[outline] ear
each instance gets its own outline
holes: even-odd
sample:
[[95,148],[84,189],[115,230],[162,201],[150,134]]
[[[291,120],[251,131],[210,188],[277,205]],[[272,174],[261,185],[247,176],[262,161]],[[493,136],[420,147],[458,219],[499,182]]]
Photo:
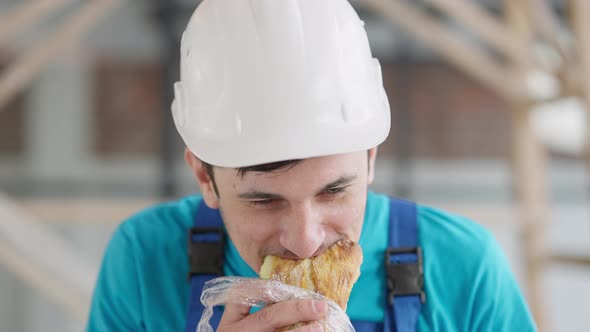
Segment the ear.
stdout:
[[372,184],[374,182],[375,170],[375,162],[377,154],[377,147],[373,147],[375,148],[370,149],[368,155],[369,153],[368,162],[368,184]]
[[197,157],[187,148],[185,148],[184,156],[187,164],[191,170],[197,181],[204,200],[208,207],[215,209],[219,208],[219,199],[215,190],[214,186],[213,181],[209,176],[205,167],[202,161]]

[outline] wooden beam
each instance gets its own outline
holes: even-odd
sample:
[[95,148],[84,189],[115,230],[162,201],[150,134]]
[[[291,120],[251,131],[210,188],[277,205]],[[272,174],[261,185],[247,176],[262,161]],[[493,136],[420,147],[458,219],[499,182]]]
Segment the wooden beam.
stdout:
[[572,51],[564,41],[560,35],[561,25],[557,16],[551,6],[552,6],[553,1],[545,0],[525,0],[528,1],[531,9],[531,13],[534,21],[535,30],[539,32],[542,37],[549,42],[549,43],[557,52],[561,56],[562,65],[567,66],[573,60]]
[[7,43],[13,38],[14,38],[17,32],[26,26],[30,27],[37,23],[40,18],[47,16],[68,4],[73,2],[73,0],[30,0],[20,5],[19,5],[4,15],[0,17],[0,49],[6,46]]
[[549,257],[549,261],[552,263],[564,264],[573,265],[577,266],[590,268],[590,256],[573,255],[559,254],[554,254]]
[[533,315],[540,331],[544,329],[543,314],[543,292],[542,281],[543,263],[546,252],[544,241],[545,231],[543,226],[545,217],[547,214],[545,173],[546,175],[546,152],[538,141],[530,125],[528,109],[530,105],[523,103],[515,103],[512,112],[512,158],[513,168],[512,175],[515,194],[519,207],[519,216],[524,246],[524,254],[526,265],[527,280],[526,284],[527,294]]
[[[578,0],[570,2],[573,29],[575,34],[577,45],[577,56],[579,60],[579,66],[578,71],[581,72],[580,79],[581,79],[580,90],[582,97],[586,104],[586,110],[590,112],[590,2],[586,0]],[[590,135],[587,135],[586,140],[586,158],[587,170],[590,174]],[[587,132],[590,132],[590,113],[587,117]]]
[[[526,285],[528,301],[539,330],[544,332],[546,325],[543,304],[544,289],[542,283],[543,263],[547,255],[544,240],[545,232],[544,225],[548,211],[545,180],[547,172],[547,159],[546,152],[532,128],[529,114],[532,102],[528,100],[518,100],[513,102],[511,115],[512,161],[513,167],[512,174],[515,196],[519,206],[519,213],[524,243],[524,254],[526,263],[527,281]],[[513,34],[521,41],[521,54],[524,59],[530,56],[529,49],[533,35],[532,27],[528,13],[529,9],[526,1],[520,0],[504,0],[505,12]],[[526,87],[526,75],[530,72],[529,61],[523,61],[516,69],[518,73],[518,83]]]
[[506,100],[522,99],[526,94],[525,87],[514,83],[515,79],[511,70],[498,62],[487,52],[468,43],[459,37],[452,34],[440,23],[435,22],[432,18],[405,2],[397,0],[356,0],[358,5],[370,10],[403,27],[413,33],[454,65],[463,70],[482,84],[490,88]]
[[24,200],[19,200],[15,202],[20,208],[28,214],[38,219],[42,219],[46,222],[50,223],[69,224],[109,224],[116,225],[136,212],[160,202],[159,200],[151,199],[28,199]]
[[[563,26],[554,10],[551,7],[551,1],[545,0],[528,0],[531,4],[532,9],[531,11],[534,17],[536,29],[544,40],[547,46],[551,48],[559,57],[558,68],[546,68],[555,74],[561,83],[561,93],[562,97],[573,96],[578,96],[582,93],[581,89],[583,77],[579,69],[580,66],[577,52],[578,44],[569,42],[563,38],[560,32],[568,28],[574,29],[574,24]],[[573,7],[571,3],[567,5],[569,8]],[[575,35],[575,30],[570,32]],[[569,14],[565,16],[571,18]]]
[[96,276],[98,271],[96,267],[89,263],[88,259],[82,256],[77,249],[55,234],[45,225],[34,220],[24,213],[4,195],[0,194],[0,262],[24,280],[81,320],[86,319]]
[[30,50],[15,63],[10,66],[0,77],[0,110],[16,95],[23,90],[42,69],[46,66],[62,51],[68,46],[75,42],[94,25],[103,16],[111,10],[121,1],[119,0],[93,0],[84,5],[84,7],[65,23],[51,36],[43,41],[36,47]]
[[464,25],[470,31],[478,35],[488,44],[492,46],[514,63],[518,63],[522,61],[519,49],[519,42],[506,26],[506,24],[489,13],[474,1],[470,0],[426,0],[430,3],[452,18]]

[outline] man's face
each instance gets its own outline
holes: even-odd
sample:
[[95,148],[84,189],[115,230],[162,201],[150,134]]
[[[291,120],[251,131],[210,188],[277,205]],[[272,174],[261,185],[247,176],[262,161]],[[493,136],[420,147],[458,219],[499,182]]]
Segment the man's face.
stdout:
[[214,191],[211,183],[204,183],[204,177],[197,175],[206,202],[211,207],[220,209],[228,233],[242,257],[257,273],[265,256],[271,254],[290,259],[302,259],[319,255],[338,240],[347,239],[358,242],[363,222],[368,185],[373,180],[373,167],[376,150],[372,149],[368,159],[366,151],[307,159],[271,172],[250,172],[240,175],[236,169],[214,167],[214,176],[218,191],[218,196]]

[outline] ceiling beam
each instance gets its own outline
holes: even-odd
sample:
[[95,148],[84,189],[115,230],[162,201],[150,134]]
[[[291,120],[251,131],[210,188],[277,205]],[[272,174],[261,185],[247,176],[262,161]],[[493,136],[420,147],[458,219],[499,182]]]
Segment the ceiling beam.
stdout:
[[24,3],[17,6],[0,17],[0,49],[7,46],[16,36],[17,32],[25,27],[30,27],[36,24],[44,17],[48,16],[69,4],[73,2],[73,0],[29,0]]
[[62,51],[76,42],[89,30],[95,25],[97,21],[112,10],[121,0],[94,0],[87,3],[58,29],[55,33],[39,43],[36,47],[30,49],[14,63],[9,65],[7,69],[0,74],[0,110],[7,109],[3,107],[14,98],[19,93],[28,86],[35,76],[49,64]]
[[80,320],[86,319],[87,314],[97,272],[96,267],[91,264],[87,258],[82,256],[77,249],[55,233],[46,225],[32,218],[21,210],[6,196],[0,193],[0,264],[5,266],[50,299],[64,308]]
[[399,25],[413,33],[454,65],[463,70],[482,84],[490,88],[506,100],[526,98],[526,92],[523,86],[515,81],[512,69],[500,63],[484,50],[465,41],[459,36],[453,34],[441,23],[436,22],[433,18],[423,13],[418,9],[404,1],[396,0],[357,0],[356,3],[382,16],[394,24]]
[[488,12],[475,2],[471,0],[427,0],[427,2],[439,9],[451,18],[464,25],[465,28],[479,36],[486,43],[492,46],[509,59],[514,62],[522,61],[519,50],[519,41],[513,35],[507,27],[506,23],[496,17]]

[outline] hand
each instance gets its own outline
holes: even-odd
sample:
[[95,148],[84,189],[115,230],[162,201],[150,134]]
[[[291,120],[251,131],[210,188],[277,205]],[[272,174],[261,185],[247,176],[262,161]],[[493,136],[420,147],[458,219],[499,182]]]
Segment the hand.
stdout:
[[237,304],[227,304],[217,330],[218,332],[235,331],[243,331],[272,332],[278,329],[296,324],[302,322],[313,322],[290,331],[297,332],[306,332],[323,331],[322,325],[316,323],[312,323],[325,317],[328,307],[324,301],[304,299],[292,299],[268,305],[259,311],[250,315],[249,312],[251,308],[249,306]]

